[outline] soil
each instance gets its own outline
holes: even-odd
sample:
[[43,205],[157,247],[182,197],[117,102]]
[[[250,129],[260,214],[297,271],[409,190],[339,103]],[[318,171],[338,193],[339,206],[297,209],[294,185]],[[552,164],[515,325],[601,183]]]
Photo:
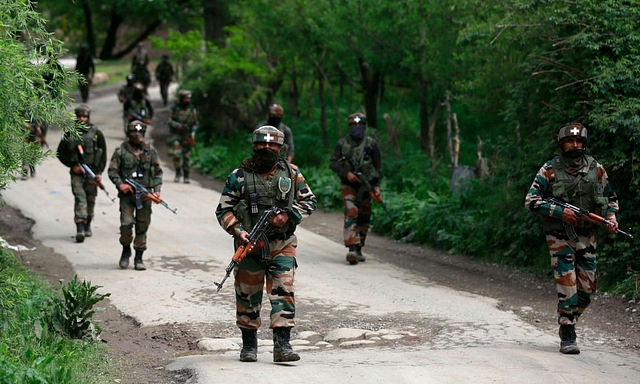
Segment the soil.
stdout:
[[[509,267],[484,263],[465,255],[449,254],[411,244],[399,243],[377,234],[370,234],[365,252],[375,254],[378,259],[421,275],[435,283],[458,290],[486,296],[498,300],[501,309],[514,311],[525,321],[551,332],[558,327],[555,321],[555,290],[552,278],[543,278],[520,272]],[[106,299],[98,305],[106,309],[93,316],[103,329],[101,336],[114,360],[123,361],[116,369],[121,383],[185,383],[190,376],[190,372],[169,372],[164,369],[174,356],[199,352],[194,344],[199,338],[211,334],[209,329],[189,324],[172,324],[142,328],[132,319],[122,314]],[[601,335],[617,348],[640,353],[640,305],[636,301],[604,293],[597,293],[592,304],[582,318],[579,327]],[[33,238],[31,230],[34,223],[12,207],[5,206],[0,209],[0,234],[8,243],[36,247],[35,251],[15,252],[17,258],[27,267],[51,282],[52,286],[57,288],[59,279],[69,280],[76,274],[67,259]],[[337,242],[342,242],[342,213],[318,211],[303,223],[303,227]],[[153,100],[156,111],[153,134],[154,143],[162,158],[168,159],[166,119],[168,110],[160,100]],[[191,177],[206,187],[220,192],[223,182],[193,171]],[[91,97],[116,93],[120,85],[93,89]],[[316,321],[329,323],[334,320],[318,318]],[[164,174],[173,176],[173,170],[167,169]]]

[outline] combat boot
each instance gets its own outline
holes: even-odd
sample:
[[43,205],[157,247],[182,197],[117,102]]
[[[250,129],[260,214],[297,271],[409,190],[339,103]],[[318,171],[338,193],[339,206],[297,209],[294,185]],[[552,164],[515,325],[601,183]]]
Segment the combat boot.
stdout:
[[189,172],[185,171],[184,174],[184,183],[189,184],[190,182],[189,176]]
[[182,176],[182,172],[181,168],[177,168],[176,170],[176,174],[174,180],[175,183],[180,182],[180,180]]
[[358,264],[357,246],[355,245],[350,245],[352,246],[348,246],[349,250],[346,256],[346,260],[352,265]]
[[575,325],[560,325],[559,334],[561,339],[560,352],[564,354],[579,354],[580,352],[576,340]]
[[131,249],[130,245],[123,245],[123,248],[121,256],[119,263],[119,267],[122,269],[126,269],[128,267],[129,263],[129,259],[131,255]]
[[273,352],[273,362],[287,362],[296,361],[300,360],[300,356],[293,350],[290,344],[290,335],[291,327],[278,327],[273,329],[273,339],[274,343]]
[[242,334],[242,349],[240,353],[240,361],[245,362],[257,362],[257,353],[258,345],[257,334],[257,330],[241,328]]
[[137,270],[141,271],[146,270],[146,267],[143,262],[142,257],[144,251],[142,250],[135,250],[134,265],[134,269]]
[[84,231],[85,237],[90,237],[92,236],[92,232],[90,224],[91,224],[92,218],[87,218],[87,219],[86,223],[84,227]]
[[362,254],[362,245],[356,245],[355,247],[356,257],[358,262],[364,262],[366,261],[366,257]]
[[85,237],[85,224],[81,222],[77,222],[79,223],[76,223],[77,231],[76,236],[76,240],[78,243],[82,243],[84,241]]

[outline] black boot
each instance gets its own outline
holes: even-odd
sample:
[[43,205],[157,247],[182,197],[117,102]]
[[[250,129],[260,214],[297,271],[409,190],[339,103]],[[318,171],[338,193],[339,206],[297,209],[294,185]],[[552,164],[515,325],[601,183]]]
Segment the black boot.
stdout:
[[293,350],[290,344],[290,335],[291,327],[278,327],[273,329],[273,339],[274,343],[273,356],[273,362],[285,362],[296,361],[300,360],[300,356]]
[[146,270],[146,267],[143,262],[142,257],[144,251],[142,250],[135,250],[134,265],[134,269],[139,271]]
[[356,257],[358,262],[364,262],[366,261],[366,257],[362,254],[362,245],[356,245],[355,247]]
[[356,245],[352,245],[348,247],[349,250],[346,256],[346,260],[352,265],[358,264],[357,246]]
[[86,225],[85,223],[84,231],[85,237],[90,237],[92,236],[92,232],[90,224],[91,224],[92,218],[87,218]]
[[177,168],[176,170],[176,174],[174,180],[174,182],[179,182],[182,176],[182,170],[181,168]]
[[131,255],[131,249],[130,245],[123,245],[123,248],[121,256],[119,263],[119,267],[122,269],[126,269],[128,267],[129,263],[129,259]]
[[184,183],[190,184],[189,173],[188,171],[184,171]]
[[77,222],[79,223],[76,223],[77,231],[76,236],[76,240],[78,243],[82,243],[84,241],[85,237],[85,224],[81,222]]
[[257,334],[257,330],[253,330],[249,329],[241,328],[242,334],[242,349],[240,353],[240,361],[245,362],[257,362],[257,353],[258,345]]
[[560,325],[559,334],[561,341],[560,352],[564,354],[579,354],[580,352],[576,340],[575,325]]

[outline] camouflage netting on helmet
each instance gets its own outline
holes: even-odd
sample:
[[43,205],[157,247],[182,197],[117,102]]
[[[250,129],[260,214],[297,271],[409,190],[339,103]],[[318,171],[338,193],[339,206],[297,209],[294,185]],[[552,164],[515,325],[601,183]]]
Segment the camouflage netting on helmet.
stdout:
[[261,143],[259,142],[268,143],[275,143],[281,145],[284,143],[284,133],[272,126],[263,126],[256,129],[253,133],[253,143]]

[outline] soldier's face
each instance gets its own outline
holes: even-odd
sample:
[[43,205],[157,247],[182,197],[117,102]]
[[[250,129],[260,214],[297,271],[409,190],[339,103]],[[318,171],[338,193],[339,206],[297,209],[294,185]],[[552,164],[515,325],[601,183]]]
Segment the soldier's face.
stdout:
[[84,122],[82,123],[88,124],[89,120],[89,116],[83,115],[77,115],[77,120],[80,122]]
[[573,149],[581,149],[584,147],[584,143],[582,139],[578,137],[569,137],[571,138],[567,138],[562,141],[561,146],[563,151],[567,151]]

